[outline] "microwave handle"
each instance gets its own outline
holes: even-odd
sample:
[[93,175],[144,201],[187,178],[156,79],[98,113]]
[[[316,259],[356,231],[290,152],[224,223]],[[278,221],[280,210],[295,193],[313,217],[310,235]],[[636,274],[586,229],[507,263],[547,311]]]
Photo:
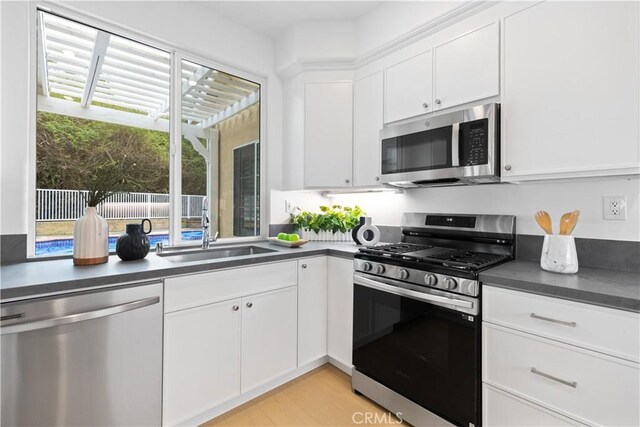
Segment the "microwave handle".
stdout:
[[451,155],[452,167],[459,167],[459,131],[460,123],[455,123],[452,125],[452,129],[451,148],[452,146]]

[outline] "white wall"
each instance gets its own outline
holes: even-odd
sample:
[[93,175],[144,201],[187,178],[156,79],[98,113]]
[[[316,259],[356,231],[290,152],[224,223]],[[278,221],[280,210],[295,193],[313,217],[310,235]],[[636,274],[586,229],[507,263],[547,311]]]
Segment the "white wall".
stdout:
[[328,204],[329,200],[325,198],[318,192],[304,191],[284,191],[272,190],[270,200],[271,224],[284,224],[289,223],[290,213],[285,210],[285,201],[289,202],[293,208],[298,207],[300,210],[307,211],[319,212],[319,206]]
[[359,56],[367,54],[404,35],[434,20],[464,4],[469,1],[395,1],[383,3],[356,21],[357,30],[356,37],[356,49]]
[[276,42],[275,56],[277,73],[280,73],[300,62],[333,61],[331,62],[350,61],[357,55],[356,48],[356,27],[352,21],[323,21],[319,22],[308,22],[297,24],[281,35]]
[[[390,225],[400,225],[401,213],[406,212],[508,214],[517,216],[517,233],[522,234],[543,235],[542,231],[534,221],[534,213],[539,210],[546,210],[551,214],[556,233],[560,217],[563,213],[577,209],[581,211],[580,220],[573,234],[578,237],[587,238],[640,241],[640,178],[623,179],[617,178],[575,182],[544,182],[520,184],[508,184],[430,188],[407,190],[404,195],[389,193],[333,196],[333,202],[350,205],[358,204],[372,217],[375,224]],[[603,220],[603,196],[627,196],[628,219],[624,221]]]
[[[230,67],[262,77],[267,80],[266,108],[267,134],[267,183],[270,188],[280,189],[282,184],[282,86],[274,71],[274,57],[273,44],[271,40],[247,28],[217,16],[208,8],[197,2],[102,2],[74,2],[59,3],[113,25],[128,29],[214,61],[224,69]],[[29,63],[29,8],[34,6],[29,2],[2,2],[2,26],[1,30],[2,46],[2,138],[0,142],[2,188],[0,234],[27,234],[27,215],[29,207],[27,201],[28,183],[27,178],[29,137],[27,132],[30,120],[28,106],[29,70],[36,65]]]
[[27,53],[29,49],[27,34],[27,24],[29,17],[27,3],[7,2],[0,2],[1,14],[0,37],[1,72],[0,129],[0,234],[24,234],[27,230],[27,218],[26,211],[28,191],[27,182],[28,108],[28,90],[27,81],[29,62]]

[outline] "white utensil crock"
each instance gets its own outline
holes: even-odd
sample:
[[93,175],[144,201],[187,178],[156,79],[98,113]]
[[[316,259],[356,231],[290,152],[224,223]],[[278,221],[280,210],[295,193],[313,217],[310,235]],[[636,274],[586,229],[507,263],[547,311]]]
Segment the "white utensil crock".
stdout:
[[108,248],[108,242],[109,234],[107,221],[99,215],[95,207],[88,207],[85,215],[76,220],[74,227],[74,236],[73,259],[74,265],[91,265],[104,263],[108,262],[109,251]]
[[565,235],[545,235],[540,262],[541,268],[547,271],[566,274],[572,274],[578,272],[578,261],[574,237]]

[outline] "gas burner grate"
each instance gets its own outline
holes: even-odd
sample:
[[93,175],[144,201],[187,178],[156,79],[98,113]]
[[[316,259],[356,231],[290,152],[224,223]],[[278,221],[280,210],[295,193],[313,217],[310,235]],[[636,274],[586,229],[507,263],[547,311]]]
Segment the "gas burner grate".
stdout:
[[407,243],[397,243],[395,244],[390,244],[382,245],[371,247],[364,247],[359,249],[360,253],[372,255],[383,256],[398,258],[408,258],[402,256],[402,254],[432,248],[432,246],[415,244]]
[[441,261],[445,265],[456,268],[476,270],[478,269],[485,268],[509,258],[509,256],[461,250],[453,250],[431,255],[422,259],[425,261],[430,261],[434,260]]

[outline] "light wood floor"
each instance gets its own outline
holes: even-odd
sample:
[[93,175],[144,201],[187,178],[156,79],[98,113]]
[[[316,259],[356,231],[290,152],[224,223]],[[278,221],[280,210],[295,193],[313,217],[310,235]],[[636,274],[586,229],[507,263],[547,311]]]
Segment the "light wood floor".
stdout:
[[[408,426],[404,423],[399,424],[397,419],[386,410],[364,397],[353,393],[351,389],[350,377],[332,365],[326,364],[243,405],[204,424],[208,427],[217,426],[329,426],[333,427],[361,425],[366,426],[376,425],[399,426]],[[373,414],[367,423],[363,422],[367,413]],[[377,414],[378,423],[372,422]]]

